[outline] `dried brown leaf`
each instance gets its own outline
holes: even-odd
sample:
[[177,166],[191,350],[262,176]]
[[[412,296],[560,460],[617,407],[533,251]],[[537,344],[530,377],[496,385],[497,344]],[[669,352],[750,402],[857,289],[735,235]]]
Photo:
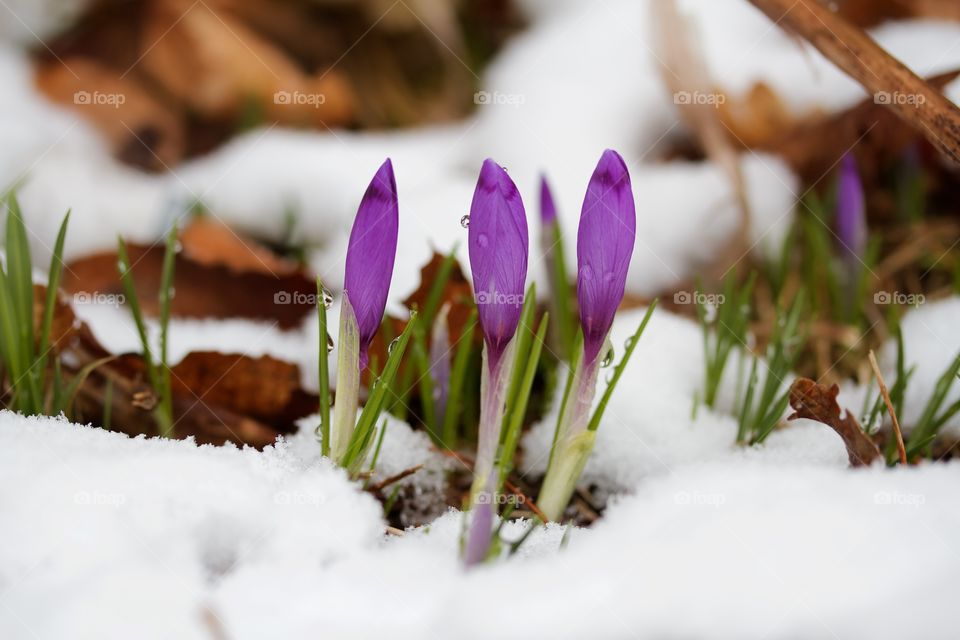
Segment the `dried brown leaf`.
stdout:
[[870,437],[865,434],[856,419],[847,409],[842,412],[837,400],[839,388],[836,384],[828,387],[807,378],[798,378],[791,386],[789,394],[790,405],[795,411],[788,419],[804,418],[820,422],[829,426],[842,438],[847,449],[849,461],[852,467],[868,466],[881,456],[879,449]]

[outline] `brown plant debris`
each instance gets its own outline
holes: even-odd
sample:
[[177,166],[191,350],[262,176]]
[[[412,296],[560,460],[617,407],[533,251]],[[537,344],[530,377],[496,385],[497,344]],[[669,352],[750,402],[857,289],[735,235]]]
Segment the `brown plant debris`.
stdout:
[[852,467],[868,466],[881,456],[880,450],[870,437],[865,434],[855,417],[846,409],[842,414],[837,399],[839,388],[836,384],[828,386],[820,384],[808,378],[798,378],[791,386],[789,394],[789,402],[795,413],[789,416],[789,420],[803,418],[820,422],[829,426],[840,435],[846,446],[850,463]]
[[[220,318],[239,317],[276,322],[283,329],[298,326],[306,315],[315,311],[316,283],[299,265],[275,254],[252,238],[240,234],[217,222],[204,218],[194,219],[180,234],[183,249],[176,255],[172,309],[173,316],[200,318]],[[123,289],[117,269],[117,253],[106,252],[74,260],[64,271],[63,288],[70,293],[95,292],[103,294],[123,294]],[[144,314],[158,315],[158,293],[161,280],[164,246],[158,245],[127,244],[136,292]]]

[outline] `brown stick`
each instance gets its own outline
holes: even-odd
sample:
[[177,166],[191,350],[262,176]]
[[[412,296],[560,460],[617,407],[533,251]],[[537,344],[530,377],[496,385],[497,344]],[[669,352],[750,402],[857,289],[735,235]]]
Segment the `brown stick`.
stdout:
[[375,493],[381,491],[387,487],[412,475],[424,467],[423,463],[404,470],[399,473],[389,477],[376,484],[369,487],[368,490]]
[[[549,523],[550,521],[534,502],[531,498],[530,498],[518,487],[506,479],[504,483],[505,488],[513,494],[518,496],[522,499],[524,504],[544,523]],[[458,460],[472,471],[474,464],[474,460],[465,455],[452,451],[444,449],[435,449],[443,454]]]
[[876,360],[873,350],[871,349],[868,355],[869,362],[878,383],[883,398],[892,421],[898,449],[900,463],[906,465],[907,463],[907,456],[900,426],[886,385]]
[[885,105],[929,140],[931,144],[960,165],[960,109],[903,64],[884,50],[861,29],[832,12],[816,0],[748,0],[776,23],[806,39],[828,59],[872,94],[877,102]]

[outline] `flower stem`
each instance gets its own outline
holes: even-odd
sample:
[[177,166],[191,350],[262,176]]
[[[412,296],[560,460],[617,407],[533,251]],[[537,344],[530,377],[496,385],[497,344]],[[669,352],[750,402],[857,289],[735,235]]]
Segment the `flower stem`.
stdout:
[[481,386],[481,407],[479,431],[478,453],[474,469],[474,480],[471,492],[472,520],[470,525],[465,553],[465,564],[469,566],[482,562],[486,557],[490,546],[495,508],[494,504],[499,474],[494,472],[494,464],[503,421],[506,389],[509,378],[512,344],[505,352],[491,357],[488,347],[484,347]]
[[341,308],[339,337],[339,350],[337,368],[337,379],[332,432],[330,445],[334,460],[342,465],[342,457],[346,454],[356,422],[359,399],[360,374],[359,331],[355,315],[347,294],[345,292]]
[[588,429],[599,369],[599,359],[595,358],[586,365],[581,357],[573,373],[573,380],[570,395],[560,417],[549,464],[537,505],[551,521],[559,521],[569,501],[581,472],[593,448],[596,432]]

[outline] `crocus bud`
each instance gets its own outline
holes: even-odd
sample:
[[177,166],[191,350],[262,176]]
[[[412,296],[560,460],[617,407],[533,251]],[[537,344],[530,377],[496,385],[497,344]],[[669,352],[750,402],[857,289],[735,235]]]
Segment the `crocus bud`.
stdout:
[[448,322],[450,303],[446,302],[441,308],[434,320],[434,325],[431,332],[431,339],[429,352],[430,368],[430,374],[433,381],[433,399],[437,418],[439,422],[443,422],[446,411],[449,392],[451,369],[451,349]]
[[522,307],[528,260],[528,233],[524,207],[518,190],[504,169],[488,158],[483,164],[471,206],[468,240],[469,256],[477,300],[479,319],[489,354],[490,366],[497,366],[506,347],[516,332]]
[[544,226],[550,225],[555,221],[557,216],[555,203],[549,185],[545,176],[541,176],[540,195],[540,209],[541,219]]
[[589,365],[595,361],[611,328],[615,313],[624,295],[626,278],[635,243],[636,227],[635,207],[628,170],[620,154],[608,149],[603,154],[590,180],[583,204],[579,226],[577,248],[578,267],[577,290],[581,326],[584,334],[584,364]]
[[346,259],[344,290],[348,294],[356,319],[359,338],[359,367],[362,371],[367,365],[369,345],[379,329],[383,316],[392,276],[397,246],[398,226],[398,202],[396,184],[392,164],[389,157],[380,167],[367,189],[361,201],[350,236]]
[[865,254],[867,241],[867,232],[864,191],[854,155],[849,152],[842,158],[837,193],[836,217],[837,235],[843,246],[844,258],[849,261],[859,262]]

